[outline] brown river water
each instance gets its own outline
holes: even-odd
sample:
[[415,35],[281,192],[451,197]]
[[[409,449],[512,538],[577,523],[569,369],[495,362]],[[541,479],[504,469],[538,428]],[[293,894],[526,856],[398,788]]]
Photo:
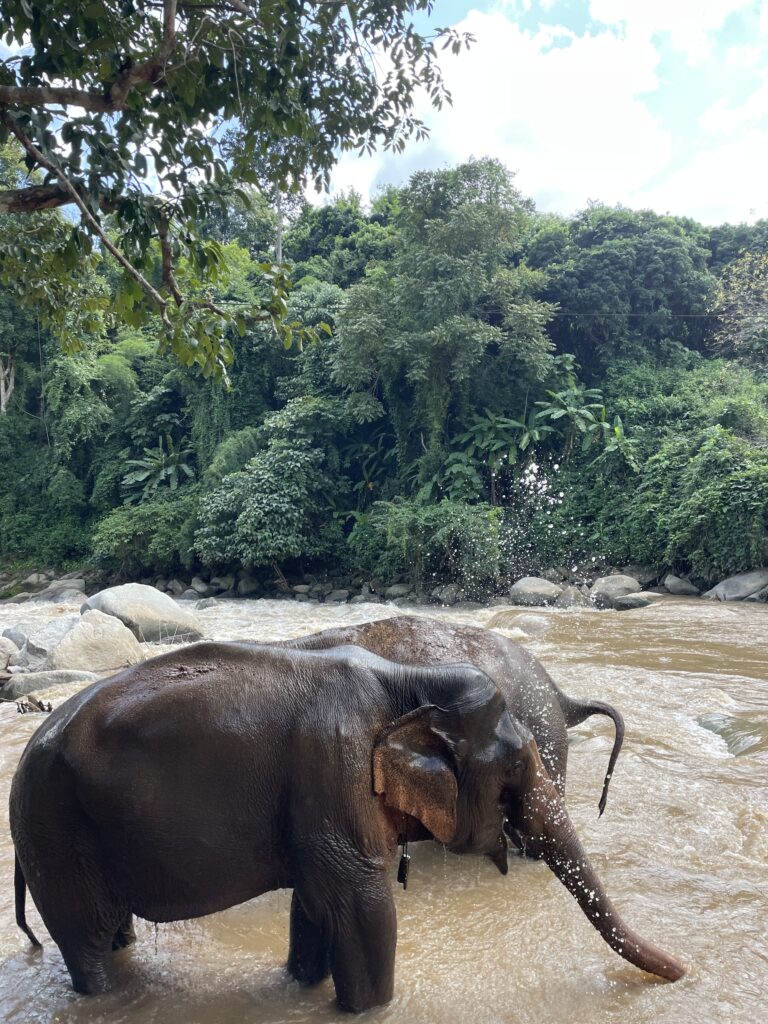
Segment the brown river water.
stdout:
[[[508,631],[533,651],[567,693],[612,701],[626,716],[627,735],[602,820],[596,809],[614,733],[608,719],[592,718],[571,732],[567,800],[575,825],[608,890],[628,924],[689,964],[689,974],[677,984],[662,984],[627,964],[608,948],[545,865],[513,858],[506,878],[486,859],[453,856],[435,843],[413,847],[408,891],[396,893],[399,930],[395,1000],[388,1006],[365,1014],[365,1021],[412,1024],[473,1022],[671,1024],[756,1024],[765,1020],[768,985],[768,607],[670,599],[630,612],[556,611],[523,611],[530,632]],[[14,922],[12,849],[8,833],[7,796],[15,764],[41,717],[17,714],[14,705],[0,705],[0,1021],[9,1024],[295,1024],[350,1020],[335,1007],[331,981],[307,991],[285,974],[290,892],[275,892],[211,917],[160,926],[137,922],[138,944],[118,954],[118,987],[108,995],[88,999],[74,994],[58,951],[31,906],[29,922],[43,942],[42,953],[32,951]],[[282,639],[397,612],[381,605],[322,606],[270,601],[222,602],[199,613],[209,638]],[[0,631],[15,622],[71,612],[72,608],[0,606]],[[430,612],[451,621],[485,625],[498,609]],[[78,689],[69,686],[44,695],[57,704]]]

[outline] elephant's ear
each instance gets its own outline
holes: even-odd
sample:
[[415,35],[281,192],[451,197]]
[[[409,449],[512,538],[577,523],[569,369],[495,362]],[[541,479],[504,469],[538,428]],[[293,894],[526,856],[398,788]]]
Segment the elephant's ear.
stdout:
[[418,819],[438,841],[448,842],[453,838],[456,828],[457,781],[453,766],[453,759],[446,735],[440,731],[440,709],[433,705],[425,705],[401,717],[385,729],[378,737],[373,753],[373,784],[375,793],[383,796],[387,806]]

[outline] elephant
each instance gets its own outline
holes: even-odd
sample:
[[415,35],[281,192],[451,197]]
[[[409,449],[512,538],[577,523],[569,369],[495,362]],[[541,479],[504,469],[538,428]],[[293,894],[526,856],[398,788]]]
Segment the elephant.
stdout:
[[624,738],[624,722],[621,713],[609,704],[597,700],[581,701],[564,694],[538,660],[521,645],[492,630],[413,615],[401,615],[356,625],[326,630],[293,640],[283,641],[278,645],[304,650],[326,649],[352,643],[390,660],[405,664],[437,665],[454,662],[468,662],[483,670],[495,683],[505,698],[510,714],[530,730],[537,743],[542,761],[561,796],[565,796],[568,749],[567,730],[595,714],[606,715],[614,722],[615,737],[599,803],[599,815],[604,813],[610,783]]
[[37,943],[24,915],[27,886],[80,994],[102,993],[113,984],[112,951],[133,942],[132,916],[162,923],[214,913],[276,888],[293,888],[288,970],[302,984],[316,984],[331,974],[340,1006],[357,1013],[392,999],[397,927],[390,877],[399,844],[435,838],[455,853],[486,855],[506,874],[505,817],[527,837],[611,947],[638,967],[672,981],[684,975],[685,965],[629,929],[610,902],[574,830],[563,801],[544,768],[531,732],[509,713],[503,695],[485,673],[471,665],[411,666],[394,663],[353,645],[314,652],[236,643],[203,642],[150,659],[88,687],[56,708],[31,739],[20,760],[10,791],[10,824],[15,849],[16,923]]

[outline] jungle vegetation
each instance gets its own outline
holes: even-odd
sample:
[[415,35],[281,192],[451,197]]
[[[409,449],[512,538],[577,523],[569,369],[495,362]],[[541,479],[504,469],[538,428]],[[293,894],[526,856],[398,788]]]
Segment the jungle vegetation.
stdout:
[[[126,297],[124,273],[97,243],[72,282],[55,276],[36,305],[37,274],[32,273],[22,302],[17,285],[0,286],[0,561],[64,566],[92,561],[121,578],[246,568],[287,574],[357,572],[389,578],[404,574],[423,587],[450,578],[473,594],[529,572],[601,555],[619,565],[636,561],[685,574],[702,584],[762,563],[768,519],[768,224],[708,227],[685,218],[595,204],[569,218],[538,212],[502,165],[483,158],[451,169],[416,173],[406,186],[381,192],[368,207],[353,193],[316,207],[297,200],[289,211],[267,189],[246,181],[236,190],[213,188],[190,213],[190,236],[216,251],[216,275],[205,284],[207,301],[220,308],[254,308],[270,299],[264,272],[282,246],[288,321],[315,333],[286,346],[266,319],[229,317],[218,325],[229,385],[169,341],[160,306],[145,305],[137,316]],[[57,210],[0,217],[4,251],[41,266],[72,244],[72,223]],[[142,273],[160,289],[168,287],[156,224],[141,255]],[[5,189],[22,188],[19,146],[5,145],[0,171]],[[182,247],[173,273],[179,282],[196,281],[198,255]],[[125,223],[106,217],[104,230],[126,245]],[[35,231],[14,235],[13,216],[35,217]]]

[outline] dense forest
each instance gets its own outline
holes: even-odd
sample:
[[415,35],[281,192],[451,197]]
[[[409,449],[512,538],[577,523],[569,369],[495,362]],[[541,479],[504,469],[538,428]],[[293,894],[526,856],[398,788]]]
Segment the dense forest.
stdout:
[[[416,173],[404,188],[384,190],[367,208],[354,193],[320,206],[252,188],[222,198],[198,229],[215,248],[219,267],[210,296],[218,307],[235,309],[262,298],[265,265],[281,255],[291,280],[287,323],[315,329],[277,338],[270,322],[234,317],[227,330],[234,360],[224,381],[204,376],[191,358],[175,359],[158,325],[134,316],[123,291],[116,300],[115,266],[96,249],[76,289],[62,288],[56,321],[36,314],[33,290],[47,261],[74,262],[69,219],[62,212],[39,213],[18,258],[32,261],[25,301],[8,284],[0,286],[0,562],[36,566],[100,565],[115,579],[247,568],[288,577],[357,572],[429,586],[442,579],[456,581],[470,594],[482,594],[526,573],[592,558],[672,569],[702,584],[763,563],[768,512],[768,223],[710,228],[685,218],[595,204],[569,218],[539,212],[516,188],[513,175],[494,160],[477,160],[452,169]],[[0,151],[0,184],[13,188],[21,173],[17,152],[9,145]],[[181,261],[177,276],[194,288],[193,269]],[[1,230],[13,240],[15,216],[6,216]],[[161,252],[156,250],[152,274],[161,279]]]

